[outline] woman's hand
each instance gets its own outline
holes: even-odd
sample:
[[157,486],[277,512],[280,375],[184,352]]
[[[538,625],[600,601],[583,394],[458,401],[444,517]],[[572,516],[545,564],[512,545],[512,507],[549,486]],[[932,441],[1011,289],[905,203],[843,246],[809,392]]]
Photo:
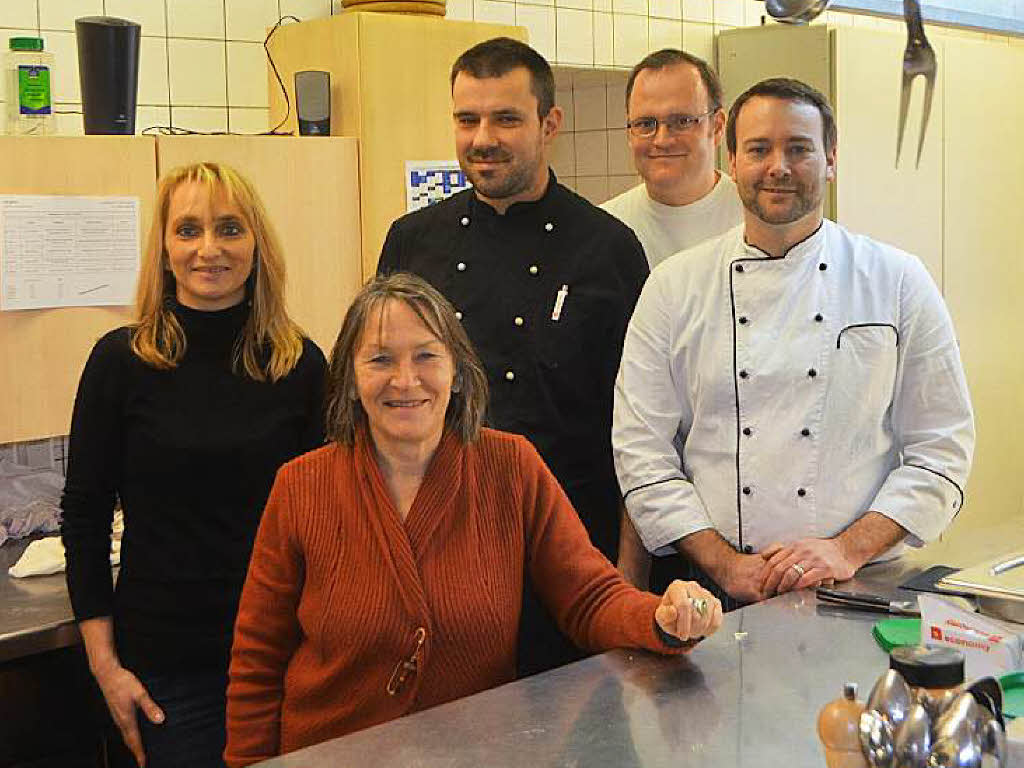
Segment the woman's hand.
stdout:
[[136,710],[141,709],[144,715],[154,724],[161,724],[164,719],[164,713],[151,698],[143,685],[133,673],[116,663],[105,670],[94,674],[112,716],[121,733],[124,742],[135,758],[140,768],[145,768],[145,755],[139,730]]
[[655,619],[659,627],[665,632],[683,641],[696,640],[713,634],[722,623],[722,610],[720,601],[709,592],[696,583],[674,580],[663,595],[661,603],[655,610]]

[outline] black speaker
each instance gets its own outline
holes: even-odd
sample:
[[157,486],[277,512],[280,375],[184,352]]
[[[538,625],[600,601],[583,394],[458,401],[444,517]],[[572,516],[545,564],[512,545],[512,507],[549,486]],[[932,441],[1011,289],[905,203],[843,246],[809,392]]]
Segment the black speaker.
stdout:
[[135,22],[111,17],[87,17],[77,19],[75,23],[77,40],[84,127],[85,134],[135,134],[135,125],[141,26]]
[[299,134],[305,136],[330,135],[330,72],[315,70],[307,70],[295,72],[295,99],[299,130]]

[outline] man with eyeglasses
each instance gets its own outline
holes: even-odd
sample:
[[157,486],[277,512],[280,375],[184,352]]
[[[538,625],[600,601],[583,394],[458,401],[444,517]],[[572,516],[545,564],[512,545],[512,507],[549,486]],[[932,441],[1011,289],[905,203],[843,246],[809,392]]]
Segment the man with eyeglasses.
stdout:
[[[554,102],[554,77],[546,60],[529,46],[508,38],[496,38],[471,47],[456,60],[450,74],[456,156],[474,188],[394,221],[383,247],[377,272],[409,271],[424,277],[452,303],[486,370],[490,392],[487,425],[526,436],[533,443],[570,498],[594,545],[615,563],[621,522],[620,496],[611,455],[612,393],[626,326],[649,269],[640,244],[627,226],[560,184],[548,167],[547,155],[561,125],[562,111]],[[531,674],[578,657],[530,592],[525,593],[519,639],[519,675]]]
[[600,206],[630,226],[642,243],[651,268],[673,254],[728,231],[742,222],[742,207],[732,180],[715,168],[716,151],[725,127],[721,85],[714,71],[700,58],[676,49],[662,49],[647,56],[632,69],[626,85],[627,139],[642,183]]
[[823,199],[836,170],[836,126],[832,109],[823,95],[800,81],[778,78],[762,81],[735,99],[725,129],[731,171],[744,206],[744,226],[670,258],[651,273],[630,322],[616,385],[613,437],[616,466],[627,509],[647,549],[657,555],[677,555],[678,577],[695,580],[719,595],[726,610],[784,592],[849,579],[866,563],[891,558],[937,537],[962,508],[975,438],[972,409],[952,323],[939,291],[919,258],[852,232],[823,217]]

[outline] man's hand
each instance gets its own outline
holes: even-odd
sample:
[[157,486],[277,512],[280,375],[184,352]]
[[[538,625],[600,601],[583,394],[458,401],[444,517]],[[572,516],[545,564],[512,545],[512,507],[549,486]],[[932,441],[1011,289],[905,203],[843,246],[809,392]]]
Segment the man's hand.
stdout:
[[716,579],[724,591],[736,600],[746,603],[758,602],[770,597],[772,593],[764,591],[763,585],[769,574],[769,568],[767,560],[762,554],[745,554],[735,553],[730,559],[720,581]]
[[662,598],[661,604],[656,608],[654,616],[658,625],[664,632],[685,642],[709,636],[717,630],[722,622],[722,612],[721,603],[709,592],[694,582],[675,580],[669,586]]
[[673,543],[678,551],[693,562],[731,597],[745,603],[762,601],[771,595],[762,592],[761,586],[767,574],[766,558],[759,554],[741,554],[714,529],[705,529],[689,535]]
[[847,580],[853,577],[860,565],[852,559],[838,539],[804,538],[787,545],[773,544],[760,553],[766,560],[767,568],[759,587],[766,597],[794,590]]

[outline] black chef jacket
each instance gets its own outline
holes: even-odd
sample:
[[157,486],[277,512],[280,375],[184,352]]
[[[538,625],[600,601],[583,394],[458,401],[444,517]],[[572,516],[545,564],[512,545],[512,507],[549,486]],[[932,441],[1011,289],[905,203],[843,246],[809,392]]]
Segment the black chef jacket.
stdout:
[[[424,277],[452,303],[486,369],[490,388],[488,425],[525,436],[534,444],[576,506],[594,542],[614,563],[618,546],[618,487],[613,467],[610,438],[613,388],[626,327],[649,269],[641,245],[628,227],[561,185],[552,176],[546,192],[539,201],[515,203],[501,216],[469,190],[394,221],[385,242],[377,273],[408,271]],[[554,311],[562,291],[560,312]]]
[[[452,303],[487,372],[490,394],[487,424],[492,427],[526,436],[536,447],[573,503],[594,544],[614,563],[618,555],[620,493],[612,462],[611,433],[613,390],[627,325],[649,270],[642,247],[630,228],[558,183],[552,172],[545,195],[537,201],[513,203],[503,216],[477,198],[471,189],[394,221],[387,236],[378,267],[378,275],[407,270],[426,279]],[[530,674],[579,657],[563,641],[528,587],[524,596],[519,655],[519,675]]]

